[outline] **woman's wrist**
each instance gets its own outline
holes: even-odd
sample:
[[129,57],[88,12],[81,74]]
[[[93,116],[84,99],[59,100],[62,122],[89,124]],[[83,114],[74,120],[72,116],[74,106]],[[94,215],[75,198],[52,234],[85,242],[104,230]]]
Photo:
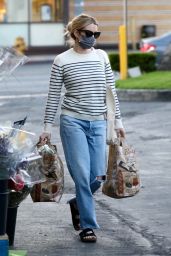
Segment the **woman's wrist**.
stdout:
[[52,129],[52,124],[50,123],[45,123],[44,126],[44,132],[47,133],[51,133]]
[[115,129],[124,129],[123,122],[122,124],[122,119],[115,119]]

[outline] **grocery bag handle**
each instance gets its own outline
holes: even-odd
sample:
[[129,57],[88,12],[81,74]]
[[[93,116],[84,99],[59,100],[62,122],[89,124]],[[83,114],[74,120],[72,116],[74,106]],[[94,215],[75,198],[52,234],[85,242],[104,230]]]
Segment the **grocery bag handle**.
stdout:
[[47,145],[51,145],[51,142],[49,138],[47,138],[43,139],[45,140],[41,139],[41,137],[39,137],[39,141],[37,142],[36,146],[39,147],[43,146],[47,144]]
[[116,149],[117,145],[111,145],[113,144],[109,145],[109,155],[108,159],[107,174],[107,180],[111,180],[112,178],[114,165],[116,164]]

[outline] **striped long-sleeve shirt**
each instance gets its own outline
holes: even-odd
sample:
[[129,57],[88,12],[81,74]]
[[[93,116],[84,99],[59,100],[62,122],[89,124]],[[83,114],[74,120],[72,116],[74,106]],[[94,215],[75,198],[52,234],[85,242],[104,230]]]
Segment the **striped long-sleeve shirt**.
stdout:
[[[115,83],[109,60],[107,54],[102,50],[97,50],[93,49],[90,53],[82,54],[78,53],[72,48],[63,53],[58,55],[55,59],[51,69],[51,73],[49,90],[45,113],[44,124],[45,122],[45,130],[47,131],[54,121],[61,95],[62,84],[64,84],[66,90],[61,108],[63,113],[83,120],[87,120],[91,121],[96,120],[103,120],[105,114],[107,110],[105,101],[106,95],[106,84],[110,85],[112,89],[115,99],[115,109],[116,125],[118,128],[122,127],[120,116],[119,102],[117,96],[115,89]],[[104,56],[104,64],[100,59],[98,51]]]

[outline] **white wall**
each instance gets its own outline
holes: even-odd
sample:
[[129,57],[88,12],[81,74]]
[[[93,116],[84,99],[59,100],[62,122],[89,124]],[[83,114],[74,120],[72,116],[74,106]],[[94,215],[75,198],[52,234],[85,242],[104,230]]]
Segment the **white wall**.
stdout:
[[64,43],[64,25],[62,24],[52,24],[48,23],[50,24],[31,24],[31,29],[30,27],[31,35],[31,46],[56,46],[63,45]]
[[23,37],[26,43],[27,46],[28,44],[28,25],[26,24],[1,24],[0,27],[0,46],[6,47],[9,46],[13,46],[15,41],[16,37],[20,36]]
[[[31,43],[30,46],[34,47],[34,46],[38,47],[39,46],[57,46],[64,45],[64,25],[62,24],[36,24],[36,23],[30,25],[30,39]],[[24,38],[26,45],[28,45],[28,40],[29,42],[28,35],[28,24],[0,24],[0,46],[2,47],[13,46],[16,38],[20,36]]]

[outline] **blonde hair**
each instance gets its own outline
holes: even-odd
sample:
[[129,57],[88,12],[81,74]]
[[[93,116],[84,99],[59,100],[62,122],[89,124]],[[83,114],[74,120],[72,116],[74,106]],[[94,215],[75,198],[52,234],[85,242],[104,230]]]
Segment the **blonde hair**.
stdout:
[[98,23],[97,20],[93,17],[89,15],[85,14],[80,14],[72,19],[67,25],[65,31],[65,38],[69,45],[71,46],[73,45],[76,38],[74,34],[75,29],[76,30],[80,30],[87,26],[91,24],[97,25],[98,27]]

